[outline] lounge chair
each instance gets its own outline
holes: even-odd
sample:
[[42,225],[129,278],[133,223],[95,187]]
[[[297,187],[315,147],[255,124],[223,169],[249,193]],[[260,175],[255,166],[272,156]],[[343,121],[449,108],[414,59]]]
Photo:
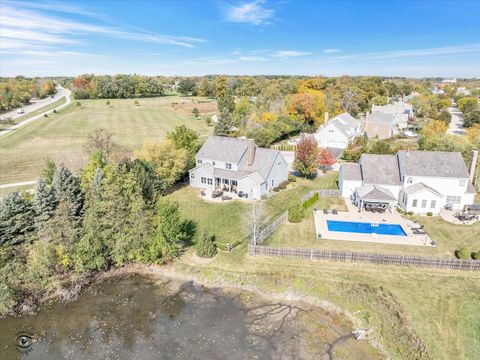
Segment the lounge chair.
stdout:
[[335,209],[333,210],[332,211],[333,216],[334,215],[338,215],[338,211]]
[[410,228],[413,230],[411,231],[415,231],[422,230],[424,227],[424,225],[419,226],[421,227],[414,227]]
[[421,230],[413,230],[413,234],[418,235],[425,235],[426,233],[425,231]]
[[323,214],[325,214],[325,215],[329,213],[327,209],[323,209]]

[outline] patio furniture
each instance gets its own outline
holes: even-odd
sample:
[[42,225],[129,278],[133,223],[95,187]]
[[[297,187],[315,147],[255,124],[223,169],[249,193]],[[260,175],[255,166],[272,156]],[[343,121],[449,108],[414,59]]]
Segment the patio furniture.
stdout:
[[453,208],[452,204],[447,204],[445,207],[446,210],[452,210]]
[[231,200],[232,200],[232,197],[224,195],[221,197],[222,201]]
[[334,215],[338,215],[338,211],[335,209],[333,210],[332,211],[333,216]]
[[424,225],[419,226],[421,227],[411,227],[412,232],[413,231],[418,230],[422,230],[424,227]]
[[425,231],[421,230],[413,230],[413,234],[418,235],[425,235],[426,233]]
[[322,236],[321,233],[318,233],[317,236],[318,239],[321,239]]
[[327,209],[323,209],[323,214],[327,215],[329,213]]
[[206,196],[206,195],[205,191],[201,191],[201,195],[202,197]]
[[223,195],[223,191],[221,190],[214,190],[212,193],[212,198],[216,198],[221,196]]

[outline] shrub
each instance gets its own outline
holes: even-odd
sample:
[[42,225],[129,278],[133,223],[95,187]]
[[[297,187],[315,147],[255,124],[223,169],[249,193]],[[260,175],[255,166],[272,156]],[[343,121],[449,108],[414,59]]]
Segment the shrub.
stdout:
[[199,111],[195,106],[192,110],[192,113],[196,119],[199,115]]
[[275,186],[274,191],[278,192],[278,191],[286,189],[288,184],[288,181],[285,181],[281,183],[276,187]]
[[480,249],[478,252],[474,252],[473,255],[473,259],[478,260],[480,260]]
[[291,174],[288,174],[288,182],[296,182],[297,180],[295,176]]
[[211,126],[212,124],[212,119],[209,117],[205,117],[205,124],[206,122],[207,126]]
[[56,115],[57,111],[56,108],[55,110],[54,108],[53,113],[55,113]]
[[431,212],[427,212],[426,214],[427,216],[431,216],[434,214]]
[[77,101],[76,106],[79,107],[81,106],[81,102],[79,101]]
[[410,215],[414,215],[414,212],[412,211],[410,211],[406,214]]
[[48,117],[48,113],[47,115],[45,112],[44,117]]
[[314,194],[314,195],[305,201],[302,205],[304,209],[307,209],[317,202],[319,198],[319,194],[317,193]]
[[108,99],[106,102],[107,107],[109,104],[110,106],[110,101]]
[[135,100],[134,103],[137,107],[138,106],[140,105],[138,100]]
[[399,214],[405,214],[405,212],[403,211],[404,210],[399,207],[396,208],[396,209]]
[[466,246],[463,247],[455,252],[455,256],[460,259],[471,259],[472,257],[472,252],[470,248]]
[[199,257],[206,258],[210,258],[216,255],[217,251],[216,245],[215,242],[215,237],[209,234],[207,230],[204,230],[201,234],[196,245],[196,253]]
[[295,200],[293,201],[292,201],[288,209],[288,218],[289,222],[296,223],[300,222],[304,217],[305,215],[305,210],[302,205],[300,201],[301,200]]

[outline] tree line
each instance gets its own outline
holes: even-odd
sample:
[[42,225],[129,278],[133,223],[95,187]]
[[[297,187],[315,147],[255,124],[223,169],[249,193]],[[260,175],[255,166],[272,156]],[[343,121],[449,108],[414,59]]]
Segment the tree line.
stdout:
[[0,111],[7,111],[23,105],[29,103],[32,98],[44,98],[55,93],[55,84],[52,79],[28,78],[22,76],[18,76],[14,78],[0,78]]
[[167,135],[166,139],[158,143],[145,144],[144,148],[133,158],[125,156],[106,131],[99,130],[90,136],[84,148],[89,160],[77,175],[64,165],[48,160],[32,194],[14,192],[0,200],[0,297],[0,313],[17,312],[23,307],[29,307],[45,295],[73,291],[79,283],[87,281],[91,274],[128,263],[164,263],[179,255],[183,248],[195,241],[201,256],[213,256],[216,251],[214,239],[206,230],[198,229],[197,224],[181,215],[178,203],[165,197],[176,182],[181,181],[194,161],[194,156],[200,144],[197,133],[181,125]]

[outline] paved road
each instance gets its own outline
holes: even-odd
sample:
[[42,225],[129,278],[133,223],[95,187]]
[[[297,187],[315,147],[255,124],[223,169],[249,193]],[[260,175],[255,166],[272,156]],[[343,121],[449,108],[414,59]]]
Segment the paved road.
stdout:
[[[43,103],[42,107],[47,105],[63,97],[66,97],[66,103],[63,104],[55,108],[40,114],[27,119],[6,129],[0,130],[0,137],[5,135],[27,124],[37,120],[44,117],[44,114],[49,114],[53,112],[53,110],[59,110],[67,106],[71,103],[71,91],[62,87],[58,86],[59,90],[55,97],[56,98],[48,98],[51,100],[47,103]],[[32,112],[33,111],[38,110],[38,107],[34,109],[29,109],[28,112]],[[23,116],[26,114],[21,114],[18,116]]]
[[465,134],[465,130],[463,126],[463,115],[461,111],[457,108],[455,103],[452,103],[452,107],[448,107],[448,111],[451,115],[451,121],[449,125],[449,129],[446,132],[450,134],[461,135]]
[[21,182],[6,184],[2,184],[0,185],[0,189],[2,189],[14,187],[25,186],[29,185],[33,185],[37,182],[35,181],[23,181],[25,182]]

